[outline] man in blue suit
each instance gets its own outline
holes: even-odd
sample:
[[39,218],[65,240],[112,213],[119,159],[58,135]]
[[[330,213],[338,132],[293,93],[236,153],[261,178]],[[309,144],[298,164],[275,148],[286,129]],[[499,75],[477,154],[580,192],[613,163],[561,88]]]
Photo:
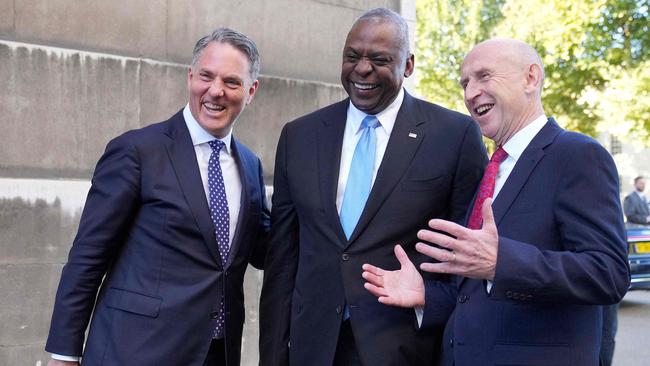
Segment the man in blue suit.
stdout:
[[[244,312],[243,278],[249,262],[259,268],[263,264],[269,220],[259,159],[232,136],[233,125],[258,88],[259,55],[254,43],[243,34],[227,28],[220,28],[197,41],[188,75],[189,104],[168,120],[126,133],[110,141],[97,165],[79,227],[59,284],[46,350],[54,354],[49,365],[78,365],[80,356],[84,365],[192,365],[196,366],[239,365]],[[90,321],[87,339],[83,336]]]
[[380,305],[362,286],[361,265],[369,260],[396,269],[399,263],[392,256],[392,242],[402,242],[406,250],[415,254],[416,233],[432,217],[461,221],[482,173],[486,156],[479,130],[469,117],[413,97],[402,88],[403,80],[413,72],[414,56],[409,52],[407,25],[402,17],[389,9],[369,10],[356,20],[348,34],[342,54],[341,81],[350,98],[323,108],[287,124],[282,131],[276,156],[271,234],[260,307],[260,364],[266,366],[339,366],[429,366],[438,355],[432,348],[441,341],[442,330],[416,331],[412,325],[413,310]]
[[581,134],[565,131],[551,118],[546,117],[540,100],[544,74],[539,55],[528,45],[516,40],[496,39],[478,44],[466,57],[461,68],[461,80],[467,108],[485,136],[495,141],[498,148],[487,168],[464,227],[448,221],[434,219],[429,222],[430,229],[418,232],[419,239],[434,245],[419,243],[416,249],[436,260],[432,263],[424,263],[419,267],[427,272],[456,274],[459,278],[455,286],[447,286],[438,282],[424,281],[401,247],[397,246],[395,252],[402,265],[400,270],[388,271],[369,265],[364,265],[365,286],[383,303],[409,307],[423,307],[423,328],[444,322],[448,311],[453,313],[446,326],[443,342],[443,365],[597,365],[601,338],[601,305],[617,303],[628,289],[629,280],[625,236],[619,197],[617,172],[612,158],[596,141]]

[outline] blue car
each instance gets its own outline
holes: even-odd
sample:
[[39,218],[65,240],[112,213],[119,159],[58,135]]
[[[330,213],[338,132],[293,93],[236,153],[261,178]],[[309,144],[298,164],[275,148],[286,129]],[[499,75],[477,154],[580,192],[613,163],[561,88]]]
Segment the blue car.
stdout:
[[628,227],[627,230],[628,254],[631,276],[631,281],[630,290],[634,290],[643,289],[650,290],[650,227]]

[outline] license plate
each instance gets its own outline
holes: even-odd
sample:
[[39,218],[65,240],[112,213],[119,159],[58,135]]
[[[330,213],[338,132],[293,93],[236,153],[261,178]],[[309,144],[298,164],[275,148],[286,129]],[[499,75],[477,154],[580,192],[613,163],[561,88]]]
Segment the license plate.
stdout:
[[650,242],[643,242],[641,243],[635,243],[637,253],[650,253]]

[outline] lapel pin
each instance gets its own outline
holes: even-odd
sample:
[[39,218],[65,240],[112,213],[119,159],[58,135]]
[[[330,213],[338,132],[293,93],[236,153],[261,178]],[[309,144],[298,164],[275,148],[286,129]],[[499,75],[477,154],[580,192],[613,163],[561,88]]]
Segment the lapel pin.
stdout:
[[408,136],[411,138],[415,138],[413,139],[417,138],[417,134],[415,133],[410,132]]

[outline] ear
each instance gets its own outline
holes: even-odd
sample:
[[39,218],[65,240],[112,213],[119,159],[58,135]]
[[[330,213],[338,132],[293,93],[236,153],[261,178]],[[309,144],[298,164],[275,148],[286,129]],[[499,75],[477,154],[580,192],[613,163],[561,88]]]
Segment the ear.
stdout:
[[406,64],[404,73],[404,77],[407,78],[413,73],[414,69],[414,56],[413,54],[409,54],[408,59],[407,57]]
[[526,93],[532,93],[537,90],[541,90],[542,83],[543,77],[543,73],[540,65],[536,64],[530,64],[526,72]]
[[188,69],[187,79],[188,91],[190,88],[191,81],[193,77],[193,73],[191,65]]
[[247,105],[251,102],[256,91],[259,85],[259,81],[257,80],[255,80],[250,86],[248,89],[248,95],[246,103]]

